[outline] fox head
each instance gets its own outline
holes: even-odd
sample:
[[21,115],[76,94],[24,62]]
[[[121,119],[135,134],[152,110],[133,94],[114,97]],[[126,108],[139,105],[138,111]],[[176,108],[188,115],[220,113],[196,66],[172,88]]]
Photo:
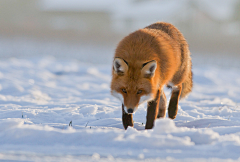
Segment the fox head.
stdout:
[[131,114],[135,112],[140,104],[144,103],[144,102],[153,100],[158,89],[156,79],[153,79],[155,75],[155,72],[157,68],[157,62],[154,60],[152,60],[144,62],[139,61],[129,62],[129,63],[123,59],[118,57],[116,57],[113,62],[113,69],[111,87],[111,92],[113,96],[114,96],[121,101],[124,107],[124,109],[126,113]]

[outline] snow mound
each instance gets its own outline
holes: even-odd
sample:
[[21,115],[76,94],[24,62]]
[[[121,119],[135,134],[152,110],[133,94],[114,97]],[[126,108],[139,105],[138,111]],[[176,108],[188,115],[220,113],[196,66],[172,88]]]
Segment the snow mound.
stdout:
[[178,129],[175,125],[174,121],[168,118],[164,118],[166,119],[159,119],[155,121],[154,130],[153,128],[155,134],[160,133],[158,134],[169,132],[169,133],[172,132],[179,130]]

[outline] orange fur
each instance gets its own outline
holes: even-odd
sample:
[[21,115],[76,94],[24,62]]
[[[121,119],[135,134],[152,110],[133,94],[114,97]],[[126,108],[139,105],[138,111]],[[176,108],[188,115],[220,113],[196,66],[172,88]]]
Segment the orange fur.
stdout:
[[[159,100],[165,102],[166,98],[163,89],[164,84],[174,86],[175,89],[172,96],[169,111],[173,112],[169,117],[173,119],[176,117],[178,100],[180,96],[183,97],[187,95],[192,89],[192,83],[191,60],[187,42],[179,30],[169,23],[158,22],[143,29],[140,29],[126,36],[118,45],[116,49],[114,58],[119,58],[117,62],[115,60],[112,75],[111,89],[112,93],[116,93],[123,96],[123,106],[125,106],[127,111],[130,109],[135,109],[138,107],[141,97],[152,94],[153,98],[149,101],[148,108],[148,114],[150,114],[147,118],[151,123],[146,124],[146,129],[152,129],[153,123],[158,114],[160,118],[165,116],[165,108],[164,103],[159,104]],[[129,126],[134,124],[129,122],[128,124],[124,125],[125,129]],[[160,109],[162,114],[157,113],[161,113],[157,110]],[[123,120],[124,118],[124,111],[123,113]]]

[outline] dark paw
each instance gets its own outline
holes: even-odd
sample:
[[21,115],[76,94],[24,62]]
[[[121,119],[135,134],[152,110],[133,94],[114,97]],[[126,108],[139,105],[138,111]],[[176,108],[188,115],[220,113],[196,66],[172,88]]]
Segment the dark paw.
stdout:
[[176,118],[178,110],[177,106],[169,106],[168,110],[168,114],[169,118],[174,119]]
[[171,113],[170,111],[169,116],[169,118],[174,119],[176,118],[177,114],[175,113]]
[[134,126],[133,123],[125,123],[123,122],[124,129],[126,130],[128,127],[129,126],[133,127]]

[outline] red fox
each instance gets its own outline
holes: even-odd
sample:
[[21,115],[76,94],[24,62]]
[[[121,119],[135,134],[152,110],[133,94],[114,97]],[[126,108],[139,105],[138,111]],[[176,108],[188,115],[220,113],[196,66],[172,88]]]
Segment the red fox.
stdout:
[[184,37],[178,29],[171,24],[163,22],[158,22],[141,29],[140,29],[130,34],[120,41],[116,49],[113,64],[111,87],[111,94],[117,98],[122,102],[122,120],[125,130],[129,126],[133,126],[133,118],[132,114],[137,110],[139,105],[145,102],[148,102],[147,107],[147,117],[145,129],[152,129],[156,118],[165,117],[166,111],[166,105],[167,101],[163,89],[165,85],[172,88],[172,93],[168,108],[168,117],[175,120],[177,114],[179,98],[185,97],[192,89],[192,64],[188,45]]

